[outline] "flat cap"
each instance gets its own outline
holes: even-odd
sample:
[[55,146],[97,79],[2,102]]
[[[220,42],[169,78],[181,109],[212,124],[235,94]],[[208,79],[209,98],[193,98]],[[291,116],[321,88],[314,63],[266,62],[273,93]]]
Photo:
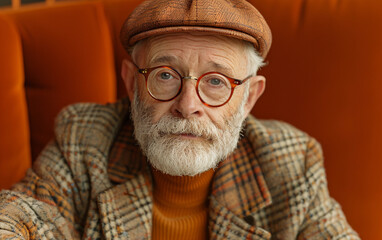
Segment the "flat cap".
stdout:
[[253,43],[260,55],[265,58],[270,48],[272,40],[271,31],[264,18],[254,6],[245,0],[147,0],[137,7],[126,20],[121,30],[121,42],[126,50],[138,41],[149,37],[171,33],[188,32],[204,32],[232,37]]

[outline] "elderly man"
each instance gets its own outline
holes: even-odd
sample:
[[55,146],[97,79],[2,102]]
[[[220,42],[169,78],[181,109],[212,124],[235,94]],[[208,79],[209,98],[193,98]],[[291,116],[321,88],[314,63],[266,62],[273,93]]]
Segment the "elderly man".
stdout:
[[17,184],[11,191],[1,193],[0,218],[0,239],[238,239],[358,239],[357,235],[347,223],[339,205],[329,197],[319,144],[308,135],[283,122],[258,120],[248,114],[265,89],[265,78],[256,74],[271,45],[271,33],[265,21],[258,11],[246,1],[234,0],[149,0],[140,5],[127,20],[121,32],[121,40],[132,59],[122,62],[122,74],[129,98],[110,105],[81,104],[70,106],[59,115],[56,126],[56,138],[43,152],[22,183]]

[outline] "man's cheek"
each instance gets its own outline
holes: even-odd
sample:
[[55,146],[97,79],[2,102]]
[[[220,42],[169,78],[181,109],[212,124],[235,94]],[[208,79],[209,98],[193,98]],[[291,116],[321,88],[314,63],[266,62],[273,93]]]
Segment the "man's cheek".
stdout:
[[154,124],[158,123],[158,121],[162,118],[167,115],[171,115],[171,113],[170,109],[167,105],[167,103],[156,103],[152,109],[152,123]]

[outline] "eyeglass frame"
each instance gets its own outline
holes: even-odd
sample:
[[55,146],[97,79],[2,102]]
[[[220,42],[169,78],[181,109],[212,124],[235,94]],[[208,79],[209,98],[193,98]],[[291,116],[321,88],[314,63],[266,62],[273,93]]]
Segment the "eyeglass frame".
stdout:
[[[161,102],[167,102],[171,101],[177,97],[178,97],[181,92],[182,92],[183,84],[183,80],[185,79],[189,79],[196,80],[197,82],[195,88],[197,94],[200,100],[205,106],[212,107],[220,107],[224,105],[229,102],[232,97],[234,90],[237,86],[241,85],[247,81],[248,79],[252,77],[252,75],[249,76],[242,80],[237,79],[229,77],[224,74],[217,72],[208,72],[203,74],[197,78],[192,76],[184,76],[184,77],[176,70],[173,67],[164,65],[154,67],[150,68],[140,68],[135,64],[140,74],[144,75],[146,84],[146,89],[150,96],[154,99]],[[181,82],[180,86],[176,95],[173,97],[169,99],[165,100],[159,99],[152,95],[152,94],[148,88],[148,78],[151,72],[159,68],[167,68],[175,72],[179,75]],[[200,82],[200,80],[205,76],[210,74],[218,74],[223,76],[228,79],[231,85],[231,92],[229,97],[224,103],[217,105],[211,105],[205,102],[201,97],[198,90],[198,86]]]

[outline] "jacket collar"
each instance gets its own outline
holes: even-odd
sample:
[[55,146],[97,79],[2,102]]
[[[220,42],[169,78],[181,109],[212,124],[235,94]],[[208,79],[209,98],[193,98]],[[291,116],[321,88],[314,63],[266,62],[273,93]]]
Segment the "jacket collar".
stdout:
[[150,172],[146,159],[133,135],[134,129],[133,124],[129,117],[130,116],[126,116],[124,122],[119,130],[111,149],[109,156],[108,167],[108,171],[109,179],[113,182],[117,184],[122,183],[139,175]]
[[236,150],[226,160],[222,162],[216,170],[216,174],[213,181],[212,195],[217,201],[225,206],[236,215],[244,217],[256,212],[271,203],[271,197],[263,175],[250,141],[247,137],[243,137],[240,141]]

